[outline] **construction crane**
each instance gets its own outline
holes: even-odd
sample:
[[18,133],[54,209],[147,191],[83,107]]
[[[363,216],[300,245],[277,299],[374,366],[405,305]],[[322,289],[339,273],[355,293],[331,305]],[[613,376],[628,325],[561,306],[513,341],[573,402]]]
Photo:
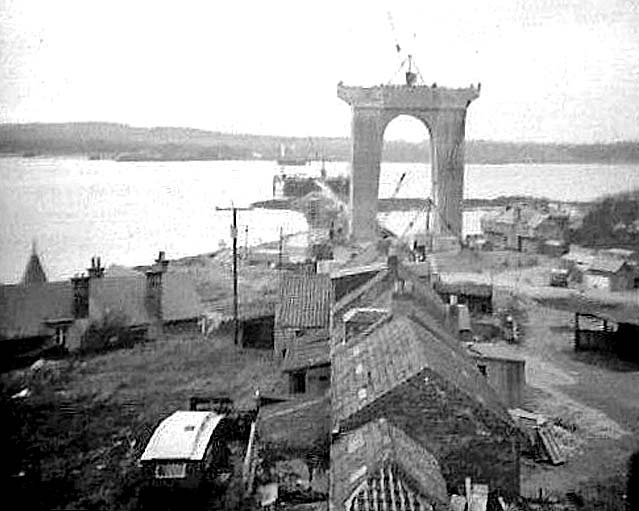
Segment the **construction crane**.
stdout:
[[[413,86],[417,85],[417,79],[419,78],[422,84],[425,83],[422,75],[415,62],[412,54],[408,54],[402,61],[398,69],[387,83],[389,84],[393,81],[399,72],[407,67],[405,74],[405,81],[407,86]],[[390,11],[387,10],[387,16],[393,36],[397,54],[401,56],[403,52],[397,35],[397,31]]]

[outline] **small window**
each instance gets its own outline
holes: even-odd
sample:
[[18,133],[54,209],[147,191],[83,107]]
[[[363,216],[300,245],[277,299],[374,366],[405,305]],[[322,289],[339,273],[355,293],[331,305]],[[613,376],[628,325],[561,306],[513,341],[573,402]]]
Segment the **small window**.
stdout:
[[186,478],[186,463],[163,463],[156,465],[155,473],[155,477],[159,479],[165,479]]
[[287,351],[287,349],[283,349],[282,348],[281,353],[282,358],[285,358]]
[[485,364],[478,364],[477,366],[479,370],[479,371],[482,375],[487,376],[487,368]]
[[306,372],[301,371],[299,372],[295,372],[291,374],[290,379],[290,385],[291,393],[306,393]]
[[298,329],[297,328],[294,332],[295,336],[296,337],[298,338],[304,335],[304,330]]

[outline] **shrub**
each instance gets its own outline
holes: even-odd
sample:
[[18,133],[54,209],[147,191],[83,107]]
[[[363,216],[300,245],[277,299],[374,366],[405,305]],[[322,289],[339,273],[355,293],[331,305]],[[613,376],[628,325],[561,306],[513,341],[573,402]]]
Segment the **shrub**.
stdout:
[[83,336],[81,346],[81,352],[86,353],[97,353],[116,349],[132,347],[135,342],[135,336],[127,326],[128,322],[125,314],[121,312],[109,311],[100,318],[91,322],[88,327]]

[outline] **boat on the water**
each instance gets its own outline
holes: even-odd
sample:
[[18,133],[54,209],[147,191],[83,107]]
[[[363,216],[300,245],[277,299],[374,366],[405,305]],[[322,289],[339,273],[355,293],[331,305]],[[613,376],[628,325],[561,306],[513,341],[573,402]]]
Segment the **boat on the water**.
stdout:
[[280,144],[280,155],[277,160],[278,165],[285,166],[305,166],[308,162],[308,158],[292,154],[291,155],[291,150],[287,148],[284,144]]

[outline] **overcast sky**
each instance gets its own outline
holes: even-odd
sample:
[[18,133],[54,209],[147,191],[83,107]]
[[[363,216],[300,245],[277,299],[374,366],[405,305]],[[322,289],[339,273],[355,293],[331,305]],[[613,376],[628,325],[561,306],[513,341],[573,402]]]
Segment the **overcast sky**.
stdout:
[[[481,97],[470,106],[466,130],[469,139],[588,142],[639,139],[639,0],[447,0],[389,1],[277,0],[257,1],[65,0],[0,0],[0,122],[110,121],[142,126],[183,126],[233,132],[309,136],[348,136],[350,132],[350,108],[336,97],[336,84],[372,85],[388,82],[402,62],[395,50],[396,37],[404,53],[413,52],[424,80],[443,86],[462,86],[482,82]],[[390,125],[385,138],[424,139],[427,131],[416,122],[399,120]]]

